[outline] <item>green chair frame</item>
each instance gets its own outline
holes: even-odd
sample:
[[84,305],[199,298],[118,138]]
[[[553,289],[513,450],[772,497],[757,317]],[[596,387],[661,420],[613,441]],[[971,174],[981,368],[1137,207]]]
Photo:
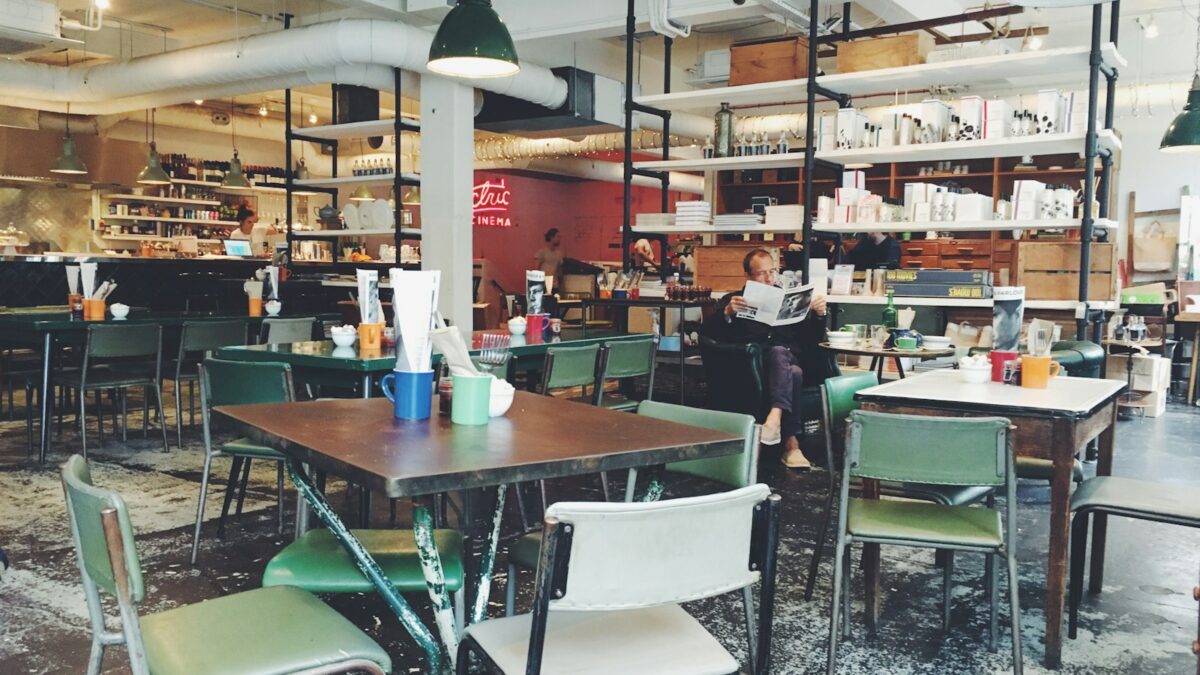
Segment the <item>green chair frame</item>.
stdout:
[[[880,413],[860,410],[851,412],[847,432],[845,467],[841,481],[827,673],[835,673],[839,632],[849,638],[851,559],[849,551],[854,542],[947,550],[943,573],[943,626],[948,629],[954,551],[1001,555],[1007,559],[1014,666],[1016,675],[1023,673],[1016,555],[1016,486],[1010,421],[999,417],[954,418]],[[982,506],[956,506],[849,498],[852,479],[954,486],[982,486],[1006,490],[1004,513]],[[991,564],[987,578],[990,612],[989,649],[996,650],[998,570]],[[851,519],[857,521],[858,533],[852,531]]]
[[[176,409],[176,428],[178,445],[182,448],[182,416],[183,412],[181,386],[183,382],[198,383],[200,362],[212,352],[223,347],[246,344],[247,322],[240,320],[231,321],[214,321],[184,322],[181,328],[178,352],[175,360],[173,372],[169,372],[163,377],[174,381],[174,398]],[[195,389],[189,385],[189,416],[190,424],[195,425]]]
[[[310,675],[357,671],[381,674],[391,671],[390,659],[378,644],[314,596],[298,589],[257,589],[144,617],[146,622],[162,623],[171,628],[187,623],[189,631],[149,630],[147,641],[137,607],[145,599],[145,585],[127,504],[116,492],[94,486],[86,459],[76,454],[67,460],[61,472],[71,531],[93,631],[87,669],[88,675],[99,674],[107,646],[126,645],[133,675],[149,675],[155,654],[177,663],[181,656],[173,650],[181,640],[193,643],[210,640],[218,661],[238,657],[246,650],[254,649],[259,661],[258,668],[239,670],[244,673],[304,672]],[[239,607],[255,606],[278,607],[292,624],[311,627],[307,635],[297,636],[261,624],[261,617],[247,617],[231,612],[213,622],[213,614],[234,603]],[[289,669],[291,640],[302,640],[314,662],[303,670]],[[108,631],[100,591],[116,598],[120,617],[120,632]],[[213,664],[193,664],[189,672],[212,672]]]
[[260,344],[270,345],[312,341],[317,322],[316,317],[308,317],[304,318],[269,318],[263,319],[260,330],[259,339]]
[[638,409],[639,401],[627,398],[611,399],[605,396],[605,385],[609,380],[624,381],[641,377],[647,377],[646,401],[652,398],[655,378],[657,341],[655,337],[649,336],[644,338],[620,341],[607,341],[603,344],[599,358],[598,373],[594,396],[595,404],[610,410],[631,411]]
[[199,368],[202,426],[205,451],[205,458],[199,496],[191,557],[191,564],[196,564],[213,458],[229,455],[233,460],[218,529],[218,537],[223,536],[223,524],[235,492],[239,493],[237,511],[240,515],[252,459],[268,459],[277,463],[278,532],[282,534],[284,525],[284,456],[273,449],[259,446],[245,439],[238,439],[214,449],[211,427],[211,410],[214,406],[287,402],[295,400],[291,369],[288,364],[279,362],[248,362],[206,358]]
[[[86,412],[88,391],[95,391],[98,403],[102,390],[118,390],[123,419],[125,418],[127,391],[130,387],[142,386],[148,400],[150,389],[154,392],[155,406],[161,429],[164,453],[169,450],[161,393],[162,369],[162,327],[154,324],[99,324],[89,326],[78,383],[79,401],[79,422],[83,457],[87,458]],[[153,374],[136,367],[146,365],[138,360],[153,357]],[[148,415],[143,417],[143,436],[147,434]],[[127,437],[127,427],[122,423],[123,438]]]

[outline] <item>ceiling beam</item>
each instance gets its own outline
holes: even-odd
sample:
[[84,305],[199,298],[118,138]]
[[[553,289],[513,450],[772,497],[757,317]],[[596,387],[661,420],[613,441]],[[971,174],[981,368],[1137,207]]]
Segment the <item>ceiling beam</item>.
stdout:
[[864,29],[818,37],[818,42],[829,42],[880,36],[927,29],[996,17],[1022,14],[1025,8],[1017,6],[1006,6],[968,12],[958,15],[940,17],[885,25]]

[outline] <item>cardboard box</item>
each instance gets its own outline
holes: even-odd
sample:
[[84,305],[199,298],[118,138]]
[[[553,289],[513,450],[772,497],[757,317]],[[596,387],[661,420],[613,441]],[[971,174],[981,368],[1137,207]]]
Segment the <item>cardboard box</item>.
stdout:
[[[1152,392],[1164,391],[1169,388],[1171,371],[1170,360],[1155,354],[1133,354],[1132,359],[1132,387],[1133,391]],[[1129,383],[1128,369],[1130,362],[1130,354],[1111,354],[1107,356],[1105,375],[1106,379]]]
[[1164,390],[1147,393],[1140,402],[1143,404],[1142,413],[1147,417],[1159,417],[1166,413],[1166,404],[1168,396],[1168,391]]
[[1057,89],[1047,89],[1038,91],[1037,98],[1036,114],[1037,134],[1053,134],[1062,133],[1065,129],[1064,121],[1066,117],[1064,107],[1066,103],[1061,92]]
[[837,111],[836,118],[836,149],[852,149],[862,147],[864,141],[865,129],[867,118],[865,114],[853,108],[842,108]]
[[994,211],[994,202],[992,196],[976,194],[958,194],[955,203],[955,221],[987,221],[993,219]]
[[841,186],[843,188],[864,189],[866,188],[864,171],[843,171]]
[[822,112],[818,118],[817,123],[817,135],[819,140],[818,147],[818,151],[832,151],[836,149],[837,134],[836,130],[837,126],[836,118],[827,113]]
[[983,114],[982,139],[1004,138],[1008,136],[1012,118],[1012,107],[1008,102],[1002,99],[989,99],[984,102]]
[[933,36],[922,31],[894,36],[859,40],[837,43],[837,72],[842,73],[856,72],[879,69],[923,64],[935,43]]
[[955,140],[978,140],[982,138],[984,118],[984,98],[977,96],[965,96],[960,99],[959,108],[959,115],[960,121],[958,138]]
[[924,127],[932,125],[935,129],[937,142],[951,140],[946,135],[947,129],[952,111],[951,107],[944,101],[937,99],[926,99],[921,103],[920,118]]
[[789,37],[747,41],[734,44],[730,49],[729,86],[748,84],[805,78],[809,76],[808,49],[808,42],[806,38],[791,36]]
[[1015,180],[1013,190],[1013,216],[1015,220],[1036,220],[1039,215],[1039,202],[1046,186],[1042,181],[1026,180]]

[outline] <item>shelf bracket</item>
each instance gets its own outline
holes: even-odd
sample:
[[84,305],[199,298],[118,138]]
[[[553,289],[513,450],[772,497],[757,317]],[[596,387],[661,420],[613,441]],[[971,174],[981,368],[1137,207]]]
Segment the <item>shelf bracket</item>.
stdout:
[[669,182],[669,173],[665,171],[660,171],[634,168],[631,175],[647,177],[665,182]]
[[652,115],[665,119],[669,119],[671,116],[671,111],[661,109],[637,103],[632,103],[631,107],[634,111]]

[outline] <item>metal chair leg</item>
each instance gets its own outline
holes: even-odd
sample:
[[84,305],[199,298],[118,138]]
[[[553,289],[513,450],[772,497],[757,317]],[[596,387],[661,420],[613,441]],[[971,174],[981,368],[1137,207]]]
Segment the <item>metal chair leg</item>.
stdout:
[[852,548],[848,546],[843,561],[844,571],[842,580],[843,586],[842,592],[843,598],[843,637],[848,640],[851,636],[851,585],[853,568],[852,559]]
[[237,502],[235,516],[240,523],[243,510],[243,506],[249,478],[252,461],[250,458],[246,458],[243,465],[241,478],[238,488]]
[[506,584],[505,616],[514,616],[516,588],[518,576],[518,569],[510,562],[507,567],[508,573]]
[[813,593],[825,542],[828,536],[831,522],[834,497],[833,489],[831,488],[826,498],[823,518],[815,544],[813,554],[810,563],[805,588],[804,597],[805,601],[811,601]]
[[[143,392],[142,396],[143,402],[143,409],[142,428],[143,438],[148,440],[149,416],[149,405],[150,395],[148,386],[143,386]],[[165,426],[165,418],[159,422]],[[161,401],[161,392],[158,392],[159,396]]]
[[840,628],[840,615],[843,583],[845,547],[839,537],[835,553],[833,588],[830,617],[830,628],[827,659],[827,675],[833,675],[836,671],[836,664],[837,646]]
[[1023,665],[1020,626],[1019,591],[1019,586],[1017,572],[1017,564],[1013,542],[1009,542],[1007,546],[1007,553],[1010,605],[1014,666],[1014,675],[1023,675]]
[[611,501],[610,490],[607,472],[605,471],[600,471],[600,479],[604,501],[609,502]]
[[127,442],[128,438],[127,435],[128,427],[127,406],[128,388],[122,388],[118,390],[118,398],[120,403],[121,427],[122,442]]
[[278,520],[277,532],[282,536],[284,529],[284,463],[281,461],[277,463],[277,498]]
[[235,494],[237,490],[238,480],[244,458],[235,456],[232,460],[232,464],[230,474],[226,486],[222,509],[218,522],[217,535],[218,539],[224,540],[224,533],[226,517]]
[[206,503],[211,468],[212,456],[206,453],[199,496],[196,521],[194,529],[194,533],[191,557],[191,564],[195,565],[197,560],[200,535]]
[[160,388],[157,386],[152,387],[155,397],[156,411],[162,436],[163,449],[164,453],[169,451],[165,418]]
[[757,662],[757,635],[755,615],[755,607],[753,593],[751,586],[747,586],[743,588],[743,605],[747,634],[749,663],[753,664]]
[[948,632],[950,624],[951,594],[953,570],[954,566],[954,550],[947,549],[945,553],[945,565],[943,569],[943,596],[942,619],[942,628],[944,632]]
[[1079,512],[1074,515],[1071,530],[1068,593],[1068,637],[1075,640],[1077,636],[1078,611],[1081,601],[1086,573],[1085,565],[1090,515],[1085,512]]
[[182,435],[182,416],[183,412],[182,403],[182,399],[180,391],[181,382],[177,380],[173,382],[173,394],[176,414],[175,417],[178,447],[183,448]]
[[986,560],[986,572],[990,611],[989,622],[989,651],[993,652],[997,650],[998,616],[998,583],[999,577],[998,568],[995,564],[996,554],[988,554]]

